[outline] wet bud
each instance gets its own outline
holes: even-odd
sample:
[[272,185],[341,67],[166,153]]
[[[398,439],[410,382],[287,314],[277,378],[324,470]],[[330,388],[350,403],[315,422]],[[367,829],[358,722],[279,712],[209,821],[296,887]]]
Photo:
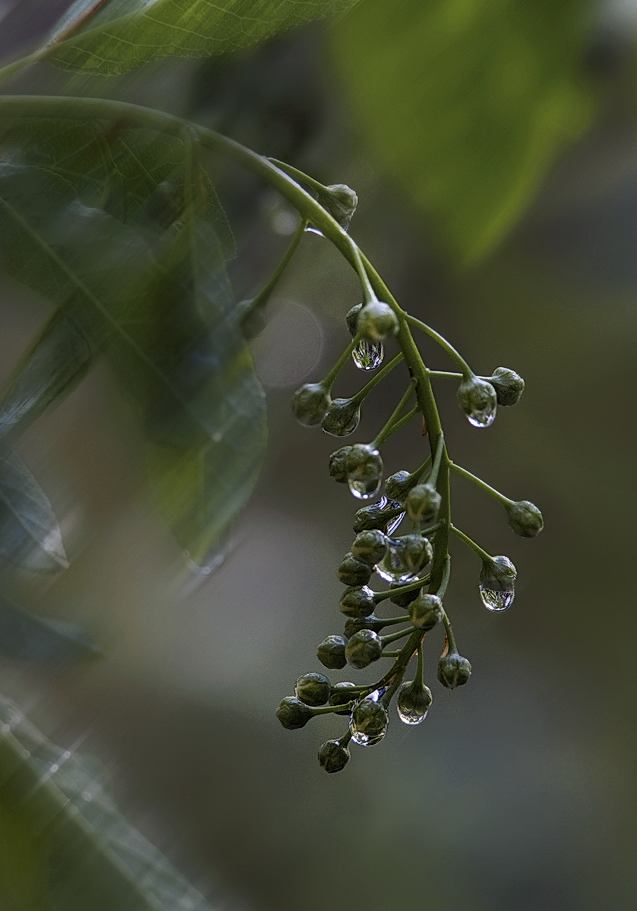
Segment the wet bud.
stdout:
[[494,387],[490,382],[479,377],[473,375],[461,382],[458,391],[459,404],[472,425],[480,428],[490,426],[495,419],[497,407],[497,395]]
[[353,708],[350,723],[350,731],[354,742],[363,746],[375,745],[382,740],[386,733],[389,721],[385,707],[373,698],[368,697],[358,702]]
[[[340,705],[346,705],[354,701],[357,696],[356,684],[349,682],[343,682],[334,685],[329,700],[329,705],[333,706]],[[349,715],[352,710],[348,708],[334,713],[340,715]]]
[[382,479],[383,463],[379,451],[369,444],[354,444],[347,454],[345,464],[349,488],[353,495],[360,499],[366,499],[375,495],[378,491]]
[[322,205],[342,228],[347,232],[358,203],[358,197],[355,191],[344,184],[336,184],[325,187],[324,191],[319,193],[319,201]]
[[479,590],[481,599],[485,607],[492,611],[498,612],[507,609],[513,602],[515,593],[514,585],[517,574],[516,568],[507,556],[500,555],[492,558],[487,562],[483,562],[480,578]]
[[438,623],[443,621],[444,612],[442,602],[438,595],[431,593],[426,593],[421,591],[417,598],[413,601],[409,607],[409,616],[412,623],[416,628],[427,631],[433,628]]
[[410,681],[402,684],[397,691],[397,697],[396,706],[399,717],[405,724],[414,725],[421,723],[426,717],[433,700],[430,689],[419,681]]
[[538,534],[544,528],[543,518],[541,512],[534,504],[529,501],[518,501],[506,506],[510,526],[516,534],[526,537],[532,537]]
[[382,653],[382,643],[380,638],[374,631],[367,629],[363,629],[353,635],[349,640],[346,647],[345,652],[347,663],[358,669],[362,669],[380,658]]
[[341,562],[337,570],[338,579],[345,584],[349,586],[366,586],[370,579],[372,572],[372,568],[368,565],[355,558],[352,553],[347,553]]
[[467,659],[454,652],[451,652],[439,659],[437,675],[438,679],[446,688],[453,688],[467,683],[470,677],[471,673],[471,664]]
[[516,404],[520,398],[525,388],[525,383],[521,376],[514,371],[504,367],[498,367],[489,379],[496,392],[498,404],[502,406],[511,406]]
[[333,773],[341,771],[346,765],[350,758],[350,752],[347,746],[342,745],[340,741],[336,740],[328,740],[320,746],[318,753],[318,757],[319,763],[324,770],[329,773]]
[[363,307],[363,303],[358,303],[349,310],[345,317],[346,322],[352,338],[357,335],[357,323],[359,314]]
[[347,476],[346,465],[347,457],[352,447],[350,446],[345,446],[333,452],[329,458],[329,474],[337,483],[347,483]]
[[378,633],[385,627],[386,621],[372,614],[370,616],[362,618],[348,618],[344,627],[344,634],[346,639],[350,639],[353,635],[363,629],[369,629]]
[[359,560],[371,566],[381,561],[387,552],[388,548],[388,540],[384,533],[378,530],[370,530],[361,532],[356,536],[351,549],[353,555]]
[[339,604],[341,612],[349,617],[359,618],[366,617],[372,614],[376,603],[373,592],[366,586],[347,588],[341,598]]
[[410,475],[406,470],[402,470],[387,478],[385,482],[385,492],[387,497],[399,503],[403,503],[412,488],[417,484],[417,480]]
[[312,718],[312,712],[310,707],[295,697],[285,697],[281,702],[276,711],[276,715],[283,727],[290,730],[301,728]]
[[355,514],[355,519],[353,527],[354,532],[359,533],[366,530],[377,529],[386,533],[388,526],[392,521],[395,515],[395,506],[387,504],[383,505],[379,504],[375,504],[359,509]]
[[345,651],[347,641],[343,636],[331,635],[320,643],[317,649],[317,655],[318,659],[323,665],[329,669],[340,669],[344,668],[346,664]]
[[322,422],[331,404],[329,390],[319,382],[311,384],[305,384],[298,389],[294,395],[293,402],[293,411],[298,422],[305,426],[314,426]]
[[401,559],[407,571],[412,575],[417,575],[433,560],[433,549],[428,538],[419,533],[413,533],[397,539],[402,543],[401,554]]
[[295,687],[295,696],[302,702],[310,706],[318,706],[325,705],[328,701],[330,695],[331,687],[330,681],[325,675],[317,673],[307,673],[298,678]]
[[[418,596],[422,589],[423,588],[416,588],[406,592],[402,592],[398,590],[390,596],[391,603],[403,608],[407,608]],[[405,583],[393,583],[389,588],[399,587]]]
[[393,310],[388,304],[378,301],[371,301],[364,306],[358,315],[357,326],[357,332],[365,340],[376,343],[381,341],[388,336],[394,336],[398,333],[399,327],[398,320]]
[[322,427],[325,432],[333,436],[347,436],[355,431],[360,421],[360,406],[355,403],[353,399],[344,399],[340,398],[332,401],[328,411],[322,422]]
[[408,514],[412,521],[422,523],[428,523],[436,520],[441,504],[441,496],[432,484],[427,483],[416,485],[408,494],[406,500],[406,505]]

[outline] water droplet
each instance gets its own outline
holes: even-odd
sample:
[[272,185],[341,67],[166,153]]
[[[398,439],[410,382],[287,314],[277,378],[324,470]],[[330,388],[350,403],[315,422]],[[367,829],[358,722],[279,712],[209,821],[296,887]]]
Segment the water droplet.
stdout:
[[64,751],[61,758],[64,761],[69,760],[67,759],[71,758],[72,753],[69,751]]
[[315,234],[322,237],[324,236],[322,231],[311,225],[309,225],[305,228],[305,232]]
[[383,705],[378,701],[381,691],[376,691],[358,702],[353,708],[350,720],[349,727],[353,742],[362,746],[373,746],[382,740],[386,734],[388,723],[387,713]]
[[427,716],[428,712],[427,710],[423,712],[415,708],[402,708],[397,704],[397,712],[401,721],[408,725],[416,725],[424,721]]
[[390,539],[387,553],[381,562],[375,566],[376,573],[384,580],[390,582],[407,582],[415,578],[416,574],[405,565],[403,554],[405,547],[402,541],[395,539]]
[[384,357],[384,349],[382,343],[376,342],[370,342],[365,340],[361,340],[352,352],[352,358],[356,366],[363,371],[371,371],[376,369],[382,364]]
[[504,590],[486,586],[480,584],[479,588],[481,600],[487,609],[494,612],[500,612],[510,607],[513,602],[515,594],[513,589]]
[[4,723],[0,728],[0,734],[5,735],[9,734],[11,731],[11,725]]
[[[379,501],[378,506],[382,509],[392,510],[400,507],[402,504],[383,495]],[[389,521],[385,532],[388,536],[399,526],[405,516],[405,512],[403,511]]]
[[59,765],[54,763],[49,767],[48,774],[51,775],[55,774],[58,770],[59,769]]
[[475,427],[482,428],[490,426],[496,418],[496,408],[491,409],[489,408],[484,410],[476,410],[467,415],[467,418],[470,424]]
[[377,495],[380,489],[382,478],[376,478],[367,481],[363,480],[348,479],[348,484],[351,494],[358,499],[365,500],[371,499]]
[[396,708],[401,721],[408,725],[416,725],[425,720],[432,702],[432,696],[429,688],[423,684],[416,681],[408,681],[400,685],[397,695]]
[[81,795],[82,799],[87,802],[91,801],[94,795],[91,792],[87,791],[83,791]]

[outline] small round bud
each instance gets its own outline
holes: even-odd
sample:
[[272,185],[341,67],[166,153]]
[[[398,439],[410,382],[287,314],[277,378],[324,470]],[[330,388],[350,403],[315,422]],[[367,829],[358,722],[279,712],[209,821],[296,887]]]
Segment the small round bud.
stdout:
[[302,702],[310,706],[318,706],[325,705],[328,701],[331,690],[331,685],[329,680],[325,675],[317,673],[307,673],[298,678],[295,687],[295,696]]
[[293,402],[293,411],[298,422],[305,426],[314,426],[322,422],[330,406],[331,402],[329,390],[321,383],[305,384],[298,389],[294,395]]
[[506,506],[510,526],[516,534],[526,537],[532,537],[538,534],[544,527],[543,517],[540,511],[534,504],[529,501],[518,501]]
[[502,555],[491,558],[488,562],[484,560],[480,576],[480,583],[479,588],[481,600],[487,609],[498,612],[506,609],[513,603],[515,592],[515,581],[517,574],[516,568],[508,557]]
[[357,535],[352,545],[351,552],[357,559],[371,566],[373,566],[382,560],[388,549],[388,540],[384,533],[378,530],[371,530],[361,532]]
[[386,709],[381,703],[372,698],[368,697],[359,701],[353,708],[350,723],[350,731],[354,742],[363,746],[375,745],[382,740],[386,733],[389,721]]
[[409,725],[415,725],[421,723],[426,717],[433,700],[430,689],[419,681],[410,681],[401,684],[397,692],[396,708],[401,721]]
[[387,497],[399,503],[404,503],[409,493],[417,484],[417,478],[413,477],[407,470],[401,470],[386,479],[385,484],[385,492]]
[[441,496],[432,484],[427,483],[416,485],[408,494],[406,500],[406,505],[408,514],[412,521],[421,523],[425,522],[428,523],[436,520],[441,504]]
[[461,382],[458,391],[458,397],[460,405],[471,424],[476,427],[489,427],[495,419],[497,407],[497,395],[494,387],[490,382],[479,377],[472,375]]
[[311,708],[297,698],[293,697],[285,697],[281,702],[276,711],[276,715],[283,727],[290,730],[301,728],[309,721],[312,716]]
[[360,406],[352,399],[346,399],[340,398],[332,401],[328,411],[322,422],[322,427],[324,431],[330,435],[339,437],[349,435],[355,431],[360,421]]
[[345,184],[336,184],[325,187],[319,194],[319,202],[330,214],[343,230],[347,231],[358,204],[358,197],[355,191]]
[[320,643],[317,649],[317,655],[318,659],[323,665],[329,669],[340,669],[344,668],[346,664],[345,651],[347,641],[343,636],[331,635]]
[[[355,700],[357,696],[356,684],[349,682],[342,682],[334,685],[329,700],[329,705],[333,706],[340,705],[347,705]],[[340,715],[349,715],[351,711],[350,707],[334,713]]]
[[442,602],[438,595],[431,593],[426,593],[421,591],[417,598],[413,601],[409,607],[409,616],[412,623],[416,628],[426,631],[432,629],[435,625],[443,620],[444,612]]
[[328,740],[320,746],[318,753],[318,757],[319,763],[324,770],[329,773],[333,773],[341,771],[346,765],[350,758],[350,752],[347,746],[342,745],[340,741],[336,740]]
[[355,558],[352,553],[347,553],[339,565],[337,572],[338,579],[345,584],[349,586],[366,586],[370,579],[372,573],[372,569],[369,565]]
[[353,635],[363,629],[369,629],[379,633],[387,623],[382,619],[372,614],[370,616],[362,618],[348,618],[344,626],[344,634],[346,639],[350,639]]
[[407,571],[412,575],[417,575],[433,560],[433,549],[428,538],[419,533],[413,533],[396,539],[402,543],[401,552],[401,559]]
[[471,674],[471,665],[469,661],[455,652],[451,652],[439,659],[437,675],[438,679],[446,688],[453,688],[467,683]]
[[341,612],[349,617],[359,618],[366,617],[372,614],[376,603],[373,592],[366,586],[360,586],[358,587],[350,587],[346,589],[341,598],[339,604]]
[[346,322],[352,338],[357,335],[357,327],[358,317],[363,305],[362,303],[358,303],[349,310],[345,317]]
[[354,444],[347,454],[345,464],[347,476],[347,481],[351,491],[356,497],[364,499],[374,496],[377,492],[381,482],[383,470],[383,463],[379,451],[369,444]]
[[514,371],[504,367],[498,367],[489,379],[496,392],[498,404],[502,406],[511,406],[516,404],[519,400],[525,388],[525,383],[522,377]]
[[347,483],[347,474],[346,465],[347,457],[352,447],[350,446],[344,446],[332,453],[329,458],[329,475],[338,483]]
[[371,301],[364,306],[358,315],[357,326],[357,332],[363,339],[373,342],[380,342],[388,336],[397,335],[399,328],[398,320],[393,310],[388,304],[378,301]]
[[366,629],[362,629],[351,637],[348,642],[345,651],[347,663],[358,669],[362,669],[380,658],[382,653],[382,642],[378,635],[372,630]]
[[417,588],[404,592],[399,591],[400,587],[406,583],[392,583],[389,588],[399,588],[396,592],[390,596],[391,603],[403,608],[407,608],[418,596],[422,589],[423,588]]
[[375,504],[359,509],[355,514],[355,518],[353,528],[354,532],[359,533],[366,530],[377,529],[386,533],[388,526],[392,521],[396,515],[396,507],[389,504]]

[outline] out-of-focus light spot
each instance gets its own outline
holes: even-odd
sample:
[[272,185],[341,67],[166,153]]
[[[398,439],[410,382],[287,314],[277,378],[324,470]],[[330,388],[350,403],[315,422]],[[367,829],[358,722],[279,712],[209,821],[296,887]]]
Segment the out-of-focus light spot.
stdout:
[[254,344],[255,367],[260,380],[264,385],[272,387],[284,387],[293,386],[305,378],[314,368],[319,360],[323,344],[323,331],[315,316],[307,307],[289,300],[278,300],[272,309],[274,311],[265,328]]

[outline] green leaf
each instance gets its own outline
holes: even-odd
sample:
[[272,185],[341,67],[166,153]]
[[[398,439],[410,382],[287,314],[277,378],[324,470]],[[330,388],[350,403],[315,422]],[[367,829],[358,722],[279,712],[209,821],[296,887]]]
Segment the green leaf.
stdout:
[[[210,906],[199,892],[189,885],[164,856],[121,815],[109,792],[109,784],[104,775],[96,772],[95,764],[75,753],[63,750],[52,743],[28,721],[10,700],[0,696],[0,807],[9,809],[13,820],[17,820],[30,850],[34,844],[49,856],[49,881],[42,884],[41,902],[33,906],[40,911],[88,911],[210,911]],[[8,909],[3,891],[7,884],[0,882],[0,904]],[[10,911],[28,911],[24,907]]]
[[533,196],[556,153],[588,127],[593,111],[591,92],[582,80],[581,63],[587,40],[590,6],[582,0],[537,0],[531,3],[521,0],[368,0],[336,23],[333,35],[337,62],[351,96],[353,108],[382,163],[401,181],[414,201],[426,212],[444,248],[457,258],[471,263],[489,252],[514,224]]
[[81,628],[72,623],[39,616],[26,611],[7,598],[0,595],[0,652],[13,658],[64,664],[100,657],[102,653]]
[[294,26],[346,10],[357,0],[220,0],[214,3],[210,0],[112,0],[99,4],[92,0],[77,0],[54,28],[51,42],[62,42],[53,59],[58,65],[71,70],[109,75],[121,74],[147,62],[171,55],[190,57],[211,56],[238,50]]

